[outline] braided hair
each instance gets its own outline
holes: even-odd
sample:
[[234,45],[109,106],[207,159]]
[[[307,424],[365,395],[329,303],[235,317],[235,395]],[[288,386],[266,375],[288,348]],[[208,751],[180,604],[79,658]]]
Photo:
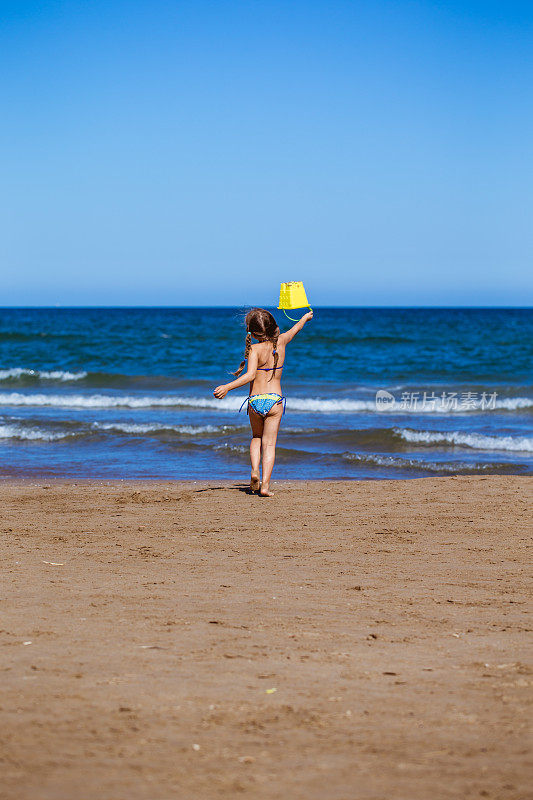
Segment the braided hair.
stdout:
[[277,344],[280,331],[278,326],[272,314],[265,309],[257,308],[253,308],[245,317],[246,331],[244,358],[239,367],[233,374],[238,377],[244,369],[245,362],[250,353],[252,336],[260,342],[270,341],[273,345],[273,354],[274,364],[270,381],[275,376],[278,361]]
[[251,335],[249,331],[247,331],[245,342],[245,346],[244,357],[240,364],[238,368],[233,374],[236,378],[240,375],[243,370],[251,348]]
[[274,362],[272,372],[269,381],[271,381],[275,375],[279,356],[277,350],[277,343],[279,335],[279,327],[277,331],[272,340],[273,346],[273,360]]

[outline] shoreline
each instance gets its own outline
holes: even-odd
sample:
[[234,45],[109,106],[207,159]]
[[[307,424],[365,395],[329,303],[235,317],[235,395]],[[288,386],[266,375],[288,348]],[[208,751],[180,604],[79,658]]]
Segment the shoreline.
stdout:
[[[74,484],[125,484],[130,483],[134,484],[165,485],[197,484],[208,485],[214,483],[237,487],[249,485],[246,479],[230,478],[213,479],[213,477],[190,478],[132,477],[106,477],[84,476],[76,477],[54,475],[50,476],[40,473],[33,476],[22,476],[0,475],[0,485],[23,483],[31,482],[35,483]],[[505,472],[482,474],[449,473],[445,474],[431,474],[409,477],[378,477],[374,476],[364,477],[333,477],[285,478],[273,479],[271,483],[279,486],[304,483],[321,484],[344,483],[348,484],[367,483],[392,483],[415,482],[433,480],[455,480],[460,479],[485,480],[495,478],[515,478],[533,482],[533,476],[529,472],[521,471],[511,473]],[[243,469],[243,476],[248,475],[247,471]]]
[[356,796],[362,800],[448,800],[481,796],[498,800],[524,800],[533,776],[525,740],[530,725],[532,684],[529,560],[531,478],[512,476],[453,476],[403,480],[275,481],[276,495],[265,505],[251,502],[243,482],[223,481],[11,479],[0,482],[2,534],[0,544],[5,584],[1,638],[3,694],[0,719],[4,800],[66,800],[90,795],[132,800],[172,797],[232,800],[237,794],[267,800],[279,797],[340,800]]

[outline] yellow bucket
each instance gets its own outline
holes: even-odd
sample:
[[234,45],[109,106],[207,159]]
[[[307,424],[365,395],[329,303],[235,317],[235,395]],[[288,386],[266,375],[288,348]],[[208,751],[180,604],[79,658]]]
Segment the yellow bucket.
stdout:
[[279,302],[278,308],[283,310],[286,316],[293,321],[297,321],[286,314],[286,309],[294,309],[308,307],[310,308],[307,298],[303,282],[299,281],[293,281],[289,282],[281,283]]

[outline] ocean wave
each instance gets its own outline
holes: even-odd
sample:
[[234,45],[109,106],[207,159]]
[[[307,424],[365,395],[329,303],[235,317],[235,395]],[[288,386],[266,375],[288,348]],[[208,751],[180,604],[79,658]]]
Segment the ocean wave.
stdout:
[[[303,461],[329,463],[347,462],[363,466],[385,468],[392,471],[415,472],[422,474],[456,474],[501,473],[515,473],[522,468],[514,464],[495,462],[469,462],[465,461],[443,462],[372,453],[365,454],[349,452],[339,453],[330,453],[313,452],[282,447],[278,447],[276,451],[277,460],[289,462]],[[213,447],[215,451],[231,456],[243,461],[248,459],[248,447],[243,445],[224,443]]]
[[67,438],[73,434],[67,433],[51,432],[37,428],[26,428],[15,425],[0,425],[0,439],[8,439],[32,441],[45,441],[50,442]]
[[228,453],[242,455],[248,455],[249,451],[249,447],[244,445],[231,445],[227,443],[222,443],[224,444],[216,445],[213,449],[218,452],[222,451]]
[[145,424],[137,423],[101,423],[96,422],[91,425],[96,430],[114,431],[120,433],[128,433],[137,435],[163,433],[176,433],[189,436],[197,436],[207,434],[224,433],[228,433],[244,429],[244,426],[237,426],[223,425],[219,426],[207,425],[200,426],[188,425],[181,425],[171,426],[160,423],[149,423]]
[[0,384],[16,387],[27,387],[38,386],[42,383],[46,385],[55,382],[62,384],[73,382],[81,383],[87,389],[110,391],[117,389],[139,391],[144,389],[162,392],[190,388],[199,392],[211,386],[211,382],[200,378],[192,379],[174,375],[148,375],[119,373],[96,371],[53,370],[35,369],[23,367],[0,368]]
[[[169,395],[155,396],[105,395],[104,394],[80,395],[25,394],[18,392],[0,393],[0,406],[42,406],[72,408],[117,408],[182,407],[201,408],[219,410],[238,410],[246,399],[246,396],[227,397],[221,400],[207,397]],[[291,398],[287,402],[288,409],[306,412],[365,411],[375,411],[374,401],[352,400],[319,399]]]
[[24,394],[17,392],[10,393],[0,393],[0,406],[38,406],[68,408],[85,408],[100,409],[125,407],[129,408],[144,408],[166,406],[170,407],[191,406],[192,403],[183,398],[168,396],[158,397],[140,396],[142,397],[103,395],[80,395]]
[[[247,397],[243,396],[226,397],[222,400],[206,397],[179,395],[140,396],[95,394],[91,395],[55,394],[10,392],[12,393],[0,393],[0,406],[40,406],[70,408],[121,408],[180,407],[202,408],[223,411],[238,410]],[[376,412],[375,400],[361,400],[324,398],[304,398],[292,397],[287,400],[287,409],[306,413],[365,412]],[[438,413],[447,414],[484,413],[495,410],[505,410],[512,411],[533,408],[533,398],[518,397],[497,399],[493,407],[483,410],[477,408],[467,409],[401,409],[393,405],[381,410],[379,414],[390,413],[397,415]]]
[[517,472],[517,464],[483,462],[437,462],[379,454],[369,454],[343,453],[341,457],[345,461],[390,468],[406,471],[411,471],[437,473],[470,474],[492,472]]
[[519,452],[533,452],[533,438],[504,436],[492,436],[475,433],[465,433],[457,431],[446,432],[436,431],[417,431],[409,429],[402,429],[394,428],[394,433],[406,442],[425,445],[440,444],[446,444],[465,447],[480,450],[495,450]]
[[23,378],[37,380],[56,381],[65,382],[78,381],[86,378],[88,373],[84,371],[76,372],[57,370],[36,370],[28,368],[15,367],[17,368],[0,369],[0,382],[11,382],[19,380]]
[[423,409],[414,407],[400,408],[398,402],[378,409],[374,400],[331,399],[305,398],[288,398],[286,408],[306,412],[369,412],[390,413],[398,415],[407,414],[423,415],[428,413],[449,414],[482,413],[498,409],[512,411],[522,409],[533,408],[533,398],[523,398],[503,398],[495,401],[493,405],[484,409],[474,407],[470,408],[449,408],[441,407],[436,404],[435,408],[427,407]]
[[496,450],[528,453],[533,451],[533,437],[490,435],[457,431],[432,431],[395,427],[349,428],[291,428],[283,426],[283,434],[303,435],[318,442],[352,445],[365,450],[389,450],[393,451],[411,449],[413,445],[427,446],[436,445],[455,447],[463,447],[480,450]]
[[166,425],[162,423],[123,423],[119,422],[107,423],[94,422],[90,423],[67,421],[54,421],[55,430],[51,431],[41,428],[38,421],[34,420],[28,423],[24,421],[9,422],[5,424],[0,424],[0,439],[38,440],[47,441],[54,441],[68,438],[72,439],[89,438],[105,432],[131,434],[138,436],[152,436],[174,434],[187,437],[199,437],[214,434],[226,435],[239,431],[247,430],[246,426],[222,425]]
[[238,397],[226,398],[220,401],[213,398],[203,398],[172,395],[156,396],[139,396],[95,394],[91,395],[25,394],[17,392],[0,393],[0,406],[44,406],[48,407],[105,409],[111,408],[189,407],[222,410],[238,410],[246,397]]

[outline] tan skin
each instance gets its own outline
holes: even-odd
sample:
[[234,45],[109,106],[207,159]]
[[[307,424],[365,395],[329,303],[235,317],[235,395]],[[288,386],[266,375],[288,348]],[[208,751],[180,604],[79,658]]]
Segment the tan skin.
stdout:
[[[259,489],[260,496],[269,497],[273,495],[269,488],[275,458],[275,448],[282,415],[282,404],[278,403],[271,410],[268,415],[264,418],[249,408],[249,417],[252,430],[252,439],[250,445],[251,473],[251,489]],[[213,393],[216,398],[221,399],[231,390],[250,384],[250,394],[276,393],[282,395],[281,382],[283,367],[276,369],[276,374],[272,377],[272,372],[257,371],[259,367],[273,367],[272,342],[266,341],[252,345],[247,362],[247,371],[230,383],[216,387]],[[301,331],[307,321],[313,319],[313,312],[309,311],[290,330],[279,335],[277,345],[278,363],[284,366],[286,345]],[[259,471],[262,455],[262,481],[260,482]]]

